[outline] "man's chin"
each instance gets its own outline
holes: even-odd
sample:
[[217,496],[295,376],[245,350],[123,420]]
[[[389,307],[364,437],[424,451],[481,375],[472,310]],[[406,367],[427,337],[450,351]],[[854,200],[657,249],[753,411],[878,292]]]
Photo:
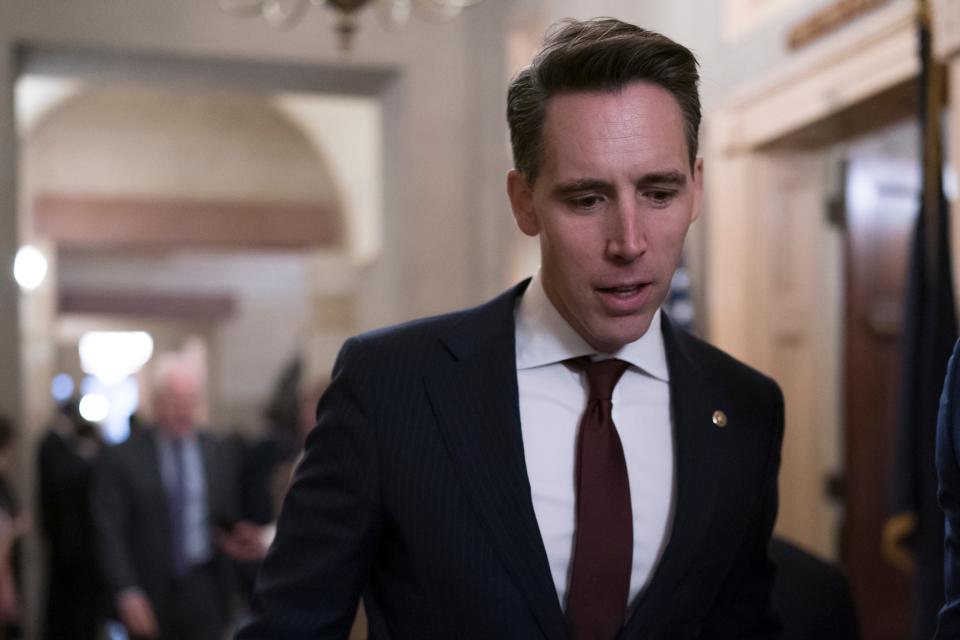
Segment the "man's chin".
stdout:
[[163,425],[162,428],[165,434],[169,437],[174,438],[178,438],[190,435],[194,431],[192,423],[187,425]]
[[629,326],[622,326],[614,328],[602,332],[598,332],[588,341],[592,347],[603,353],[613,353],[619,350],[625,346],[638,340],[644,336],[651,327],[651,319],[646,319],[641,322],[637,322],[635,318]]

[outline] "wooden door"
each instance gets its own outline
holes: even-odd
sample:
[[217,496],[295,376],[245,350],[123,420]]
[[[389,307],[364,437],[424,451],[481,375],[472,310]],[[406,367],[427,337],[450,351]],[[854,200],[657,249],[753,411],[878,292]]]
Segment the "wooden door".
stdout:
[[849,158],[845,182],[846,257],[845,432],[844,519],[841,536],[841,561],[848,575],[859,610],[864,640],[901,640],[909,637],[911,596],[907,579],[884,560],[881,551],[881,528],[889,515],[891,475],[893,466],[898,401],[901,330],[911,229],[917,209],[918,169],[915,157],[893,157],[879,148]]

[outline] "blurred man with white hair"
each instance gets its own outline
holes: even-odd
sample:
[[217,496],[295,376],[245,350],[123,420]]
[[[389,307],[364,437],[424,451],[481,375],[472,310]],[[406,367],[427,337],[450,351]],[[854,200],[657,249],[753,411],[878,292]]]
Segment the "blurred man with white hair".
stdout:
[[157,358],[152,396],[155,426],[133,434],[126,442],[106,450],[97,466],[93,495],[93,511],[101,566],[119,618],[132,638],[152,638],[186,640],[221,639],[228,622],[229,569],[214,541],[216,527],[235,522],[239,513],[238,466],[232,452],[212,436],[198,431],[197,418],[204,390],[203,377],[189,359],[177,354],[163,354]]

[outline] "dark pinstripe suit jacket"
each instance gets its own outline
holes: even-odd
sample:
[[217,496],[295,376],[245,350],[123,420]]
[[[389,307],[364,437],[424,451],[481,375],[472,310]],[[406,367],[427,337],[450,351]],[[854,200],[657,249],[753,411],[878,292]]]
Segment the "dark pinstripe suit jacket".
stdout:
[[[374,639],[564,639],[563,617],[532,505],[520,431],[514,345],[514,304],[525,283],[482,306],[349,339],[339,355],[331,385],[318,406],[318,420],[280,516],[277,536],[260,572],[253,618],[238,634],[237,639],[345,638],[361,593]],[[776,620],[768,607],[773,573],[766,551],[777,507],[776,485],[783,425],[782,395],[774,382],[665,322],[663,326],[669,367],[676,446],[677,491],[674,522],[667,549],[648,588],[643,592],[620,638],[776,638]],[[724,429],[711,423],[714,410],[724,410],[730,422]]]

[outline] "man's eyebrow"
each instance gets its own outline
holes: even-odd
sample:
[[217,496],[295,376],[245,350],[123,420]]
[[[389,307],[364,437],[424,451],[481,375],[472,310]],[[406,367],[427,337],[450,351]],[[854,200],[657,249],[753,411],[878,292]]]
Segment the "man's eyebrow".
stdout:
[[608,182],[596,179],[581,179],[557,184],[552,190],[554,197],[563,197],[589,191],[604,191],[609,189],[610,185]]
[[[610,183],[602,180],[589,178],[560,183],[555,186],[552,191],[554,197],[561,198],[589,191],[607,191],[611,189]],[[670,186],[683,187],[687,181],[687,177],[683,172],[673,170],[646,173],[635,182],[638,188],[654,186]]]
[[640,187],[656,185],[671,185],[681,187],[685,185],[687,181],[686,175],[680,171],[670,170],[672,171],[655,172],[649,173],[642,176],[637,180],[637,186]]

